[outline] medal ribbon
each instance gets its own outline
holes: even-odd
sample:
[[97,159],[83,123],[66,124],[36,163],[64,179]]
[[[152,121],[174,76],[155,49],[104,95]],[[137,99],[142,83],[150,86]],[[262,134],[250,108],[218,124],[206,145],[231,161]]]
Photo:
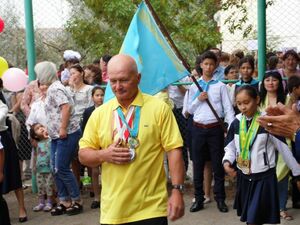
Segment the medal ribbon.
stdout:
[[250,146],[252,146],[254,140],[257,134],[258,128],[259,128],[259,124],[257,121],[257,119],[260,114],[259,112],[256,112],[253,118],[250,126],[248,130],[247,129],[247,123],[246,118],[243,114],[240,124],[239,133],[240,151],[241,151],[240,156],[243,160],[250,160],[250,153],[249,155],[250,150]]
[[[120,107],[117,108],[117,112],[120,119],[123,125],[124,124],[125,124],[127,129],[126,128],[125,135],[126,135],[126,132],[128,132],[126,138],[127,141],[128,136],[135,138],[137,137],[138,133],[140,118],[140,107],[138,106],[130,106],[135,108],[134,109],[135,113],[134,111],[133,117],[132,115],[127,123],[127,121]],[[133,120],[133,124],[128,124],[130,123],[130,119],[132,123],[132,119]]]

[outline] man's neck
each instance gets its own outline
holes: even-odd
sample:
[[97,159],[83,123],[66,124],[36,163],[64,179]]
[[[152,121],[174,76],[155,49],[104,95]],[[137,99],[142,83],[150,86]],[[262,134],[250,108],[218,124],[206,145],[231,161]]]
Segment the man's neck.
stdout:
[[123,108],[128,109],[128,108],[134,100],[136,97],[138,93],[138,90],[134,96],[129,99],[122,100],[118,100],[119,103]]

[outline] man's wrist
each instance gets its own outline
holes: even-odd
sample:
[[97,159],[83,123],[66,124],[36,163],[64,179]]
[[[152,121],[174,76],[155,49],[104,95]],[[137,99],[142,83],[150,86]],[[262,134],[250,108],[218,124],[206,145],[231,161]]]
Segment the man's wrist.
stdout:
[[173,191],[177,191],[181,193],[182,195],[184,193],[185,189],[185,188],[184,184],[172,184],[172,191],[175,190]]

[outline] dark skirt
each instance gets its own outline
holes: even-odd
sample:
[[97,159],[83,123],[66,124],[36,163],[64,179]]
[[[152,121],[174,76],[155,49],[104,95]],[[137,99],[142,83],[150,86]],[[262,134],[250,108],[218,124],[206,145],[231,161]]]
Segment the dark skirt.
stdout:
[[237,185],[236,198],[235,196],[234,208],[237,209],[237,214],[242,222],[246,222],[250,224],[279,224],[280,220],[279,201],[277,187],[277,181],[276,172],[274,168],[273,168],[265,172],[254,174],[249,175],[245,175],[238,169]]
[[16,146],[14,141],[9,131],[2,131],[0,132],[1,140],[2,144],[3,144],[5,156],[4,169],[3,171],[4,175],[4,179],[2,185],[2,194],[5,194],[13,190],[14,190],[18,189],[22,187],[22,183],[21,179],[19,163]]

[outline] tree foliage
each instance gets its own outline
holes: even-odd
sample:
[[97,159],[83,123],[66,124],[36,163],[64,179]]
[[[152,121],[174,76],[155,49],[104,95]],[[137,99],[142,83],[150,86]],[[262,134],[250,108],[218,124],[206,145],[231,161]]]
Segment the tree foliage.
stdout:
[[[141,1],[135,0],[85,0],[81,1],[77,0],[68,0],[74,8],[72,17],[68,22],[66,28],[71,34],[77,45],[84,49],[88,49],[89,53],[95,57],[98,57],[105,53],[116,54],[119,50],[121,46],[127,30],[138,5]],[[192,0],[188,1],[182,0],[152,0],[151,4],[162,22],[166,27],[175,43],[184,57],[193,64],[195,56],[209,47],[217,45],[221,39],[221,35],[217,29],[217,25],[212,16],[220,9],[216,6],[217,0]]]
[[[228,30],[234,35],[235,31],[239,30],[243,32],[243,38],[247,38],[251,33],[253,30],[253,25],[248,23],[248,16],[249,18],[247,7],[247,0],[225,0],[220,8],[224,11],[231,10],[232,12],[225,20],[225,25],[228,25]],[[266,3],[266,7],[273,5],[275,2],[275,0],[267,0]]]

